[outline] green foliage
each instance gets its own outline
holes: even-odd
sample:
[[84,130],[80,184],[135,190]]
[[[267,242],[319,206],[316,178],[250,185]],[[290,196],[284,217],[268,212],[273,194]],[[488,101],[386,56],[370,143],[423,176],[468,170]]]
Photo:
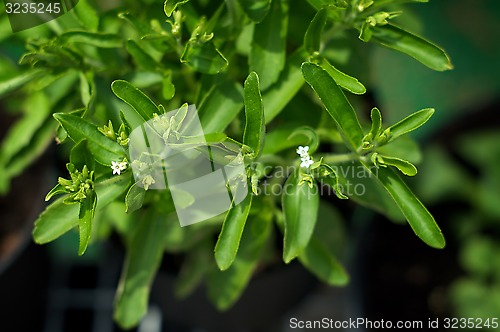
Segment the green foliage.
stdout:
[[228,269],[235,259],[248,215],[250,211],[252,199],[252,195],[248,195],[243,201],[229,210],[224,221],[219,237],[215,247],[215,259],[219,267],[222,271]]
[[[408,1],[308,0],[313,15],[308,16],[288,0],[227,0],[216,8],[208,1],[167,0],[163,3],[125,0],[120,8],[106,12],[94,1],[81,1],[72,14],[75,21],[60,19],[47,26],[39,40],[26,40],[25,53],[19,61],[21,68],[0,73],[0,95],[19,100],[26,96],[22,116],[6,136],[0,151],[0,190],[5,192],[11,179],[36,159],[54,134],[70,151],[68,168],[70,179],[61,178],[45,199],[65,195],[51,203],[36,221],[32,237],[38,243],[49,243],[75,227],[80,232],[79,254],[83,254],[93,239],[93,219],[98,219],[125,239],[127,256],[116,299],[114,319],[125,328],[136,326],[147,310],[149,291],[164,252],[185,253],[186,259],[180,270],[178,296],[185,296],[206,279],[208,296],[221,311],[229,308],[240,297],[258,265],[264,272],[271,257],[281,257],[286,264],[296,257],[305,267],[329,285],[345,285],[349,279],[338,243],[344,239],[336,236],[341,220],[336,212],[322,213],[320,198],[324,188],[331,188],[338,199],[351,199],[396,220],[406,219],[418,237],[434,248],[444,248],[445,240],[433,217],[396,172],[414,177],[419,154],[415,143],[406,134],[427,123],[435,110],[424,109],[384,129],[380,110],[373,108],[370,123],[351,105],[350,94],[364,95],[366,86],[344,70],[348,68],[330,57],[327,49],[339,39],[372,42],[409,55],[430,68],[439,71],[453,68],[447,55],[437,46],[390,23],[401,12],[390,12],[386,9]],[[207,156],[213,163],[232,161],[241,152],[249,196],[222,215],[187,227],[180,227],[175,213],[174,196],[187,208],[195,199],[185,191],[152,190],[157,180],[147,171],[163,158],[153,150],[132,161],[129,149],[130,133],[149,120],[162,122],[153,128],[165,142],[172,134],[183,148],[197,148],[206,142],[211,148]],[[189,123],[188,104],[196,105],[205,136],[186,136],[180,128]],[[275,223],[283,232],[283,248],[274,248],[271,241]],[[179,111],[163,124],[161,116],[174,109]],[[132,164],[141,171],[132,174]]]
[[317,220],[317,215],[319,200],[318,190],[315,184],[303,181],[302,175],[297,171],[290,175],[284,186],[284,192],[282,196],[282,204],[284,215],[284,236],[283,259],[287,264],[300,254],[308,244],[314,230],[314,227]]
[[156,215],[153,210],[143,216],[133,234],[128,247],[125,269],[124,269],[116,297],[114,318],[125,328],[130,328],[138,324],[143,316],[147,311],[149,295],[149,288],[162,259],[165,243],[164,238],[167,231],[166,225],[167,220],[160,215]]
[[259,75],[262,90],[265,90],[278,80],[281,72],[285,66],[286,54],[286,38],[288,26],[288,1],[282,0],[276,0],[272,2],[270,11],[262,22],[255,25],[249,61],[250,70],[255,72]]
[[265,132],[264,112],[262,104],[262,99],[259,87],[259,79],[256,73],[251,72],[244,84],[244,98],[246,122],[243,137],[243,143],[253,149],[255,157],[258,157],[264,144]]

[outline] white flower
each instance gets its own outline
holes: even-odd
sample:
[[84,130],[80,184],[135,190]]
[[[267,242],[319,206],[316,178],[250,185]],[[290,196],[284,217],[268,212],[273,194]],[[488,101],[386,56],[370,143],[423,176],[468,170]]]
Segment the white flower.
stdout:
[[142,180],[142,185],[143,183],[144,188],[146,191],[148,190],[150,185],[155,184],[155,182],[154,178],[150,175],[146,175]]
[[298,155],[300,155],[302,157],[308,156],[309,146],[304,146],[306,147],[300,146],[299,146],[296,151]]
[[301,158],[302,161],[300,166],[303,167],[308,168],[315,162],[309,158]]
[[121,173],[121,171],[125,170],[127,167],[127,162],[123,161],[124,162],[118,162],[112,161],[111,169],[113,170],[113,174],[117,174],[120,175]]
[[308,151],[309,151],[309,146],[299,146],[296,151],[299,156],[301,157],[301,161],[302,161],[300,165],[302,167],[309,168],[314,162],[311,158]]

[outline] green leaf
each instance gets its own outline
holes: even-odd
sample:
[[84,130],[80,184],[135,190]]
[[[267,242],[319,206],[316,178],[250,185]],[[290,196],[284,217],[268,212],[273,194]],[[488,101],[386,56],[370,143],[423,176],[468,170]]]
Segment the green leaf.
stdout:
[[332,253],[329,252],[325,245],[324,245],[317,239],[313,236],[304,250],[299,256],[299,260],[304,266],[315,274],[319,278],[331,286],[345,286],[349,281],[349,276],[341,264]]
[[363,136],[363,132],[355,112],[340,88],[329,74],[322,68],[315,64],[306,62],[302,66],[302,70],[305,80],[311,86],[323,103],[327,111],[335,121],[347,143],[352,151],[356,151],[361,144]]
[[271,0],[239,0],[239,2],[242,7],[244,11],[251,20],[257,23],[261,22],[267,15],[270,9],[271,5]]
[[270,236],[272,228],[272,223],[269,214],[259,213],[255,215],[251,215],[244,230],[237,257],[229,269],[224,271],[214,268],[208,279],[208,296],[219,310],[225,310],[229,308],[238,300],[252,276],[253,272],[256,268],[266,243]]
[[348,234],[344,228],[344,222],[340,214],[332,204],[327,202],[321,201],[319,206],[318,219],[311,239],[308,245],[302,253],[298,257],[301,264],[314,274],[321,280],[332,286],[341,286],[346,284],[349,280],[349,276],[342,265],[337,258],[341,255],[349,241]]
[[122,146],[108,138],[98,131],[97,127],[89,122],[75,115],[63,113],[55,113],[53,116],[65,129],[72,140],[77,143],[85,139],[87,140],[87,146],[92,153],[96,161],[106,166],[110,166],[112,161],[121,161],[125,156],[125,152]]
[[224,142],[228,139],[227,135],[223,133],[209,133],[209,134],[198,136],[183,136],[183,142],[182,144],[205,145],[207,144],[211,145]]
[[437,71],[441,71],[453,69],[453,66],[447,54],[442,49],[426,40],[403,29],[391,24],[379,25],[373,28],[373,35],[371,40],[384,46],[406,54],[414,58],[423,64],[432,69]]
[[149,120],[153,119],[153,113],[160,113],[156,104],[147,96],[140,90],[128,82],[123,80],[115,80],[111,86],[112,90],[116,96],[132,107],[141,118],[146,122]]
[[49,201],[53,196],[66,193],[68,192],[65,187],[58,183],[57,185],[52,188],[46,196],[45,199],[45,201]]
[[377,161],[381,164],[395,167],[404,174],[408,176],[414,176],[418,173],[417,169],[413,164],[408,161],[404,160],[400,158],[378,155],[377,157]]
[[408,136],[401,136],[396,140],[386,145],[381,146],[377,147],[376,151],[381,154],[387,156],[395,157],[410,161],[412,163],[416,164],[422,162],[422,153],[419,146],[417,142],[412,139]]
[[58,199],[48,206],[42,213],[35,222],[35,226],[33,232],[34,241],[39,244],[44,244],[52,241],[56,239],[78,225],[79,220],[78,216],[79,212],[79,205],[75,204],[68,205],[63,203],[66,196]]
[[340,178],[337,174],[330,174],[330,175],[322,177],[320,180],[321,183],[329,186],[335,191],[335,195],[340,199],[348,199],[348,197],[345,193],[346,189],[342,184]]
[[22,117],[9,127],[7,132],[1,143],[0,152],[0,193],[5,193],[9,190],[10,180],[21,173],[25,168],[31,164],[43,153],[53,140],[54,131],[56,126],[50,117],[53,100],[43,92],[31,92],[25,99],[22,104]]
[[[206,238],[211,238],[218,229],[220,230],[220,224],[222,220],[217,221],[217,226],[212,226],[206,221],[202,223],[194,224],[187,227],[181,227],[176,213],[167,214],[167,231],[165,239],[165,250],[170,253],[179,253],[186,252],[190,250]],[[211,264],[213,261],[213,246],[212,241],[210,246],[212,250],[208,250]],[[173,203],[166,208],[175,213],[175,207]]]
[[321,51],[320,50],[322,33],[326,23],[327,19],[327,13],[326,9],[322,8],[316,14],[312,20],[305,34],[304,41],[304,46],[307,52],[311,54]]
[[79,228],[80,240],[78,252],[78,255],[82,256],[85,252],[89,244],[92,233],[92,225],[94,217],[97,202],[97,198],[95,192],[91,191],[87,196],[87,198],[80,204],[79,217]]
[[[55,126],[53,122],[49,120],[44,123],[41,128],[36,131],[29,144],[23,148],[4,164],[4,160],[0,161],[0,194],[7,192],[9,185],[9,180],[22,173],[24,169],[35,162],[46,150],[53,141]],[[7,139],[5,139],[3,143],[7,144]]]
[[97,31],[99,26],[99,15],[93,7],[91,6],[87,0],[78,0],[78,6],[73,7],[76,14],[79,20],[87,30],[92,31]]
[[[179,131],[185,119],[188,112],[189,106],[187,103],[185,103],[179,107],[177,111],[173,117],[174,121],[175,130]],[[219,135],[214,135],[217,136]]]
[[153,210],[149,213],[143,215],[127,250],[127,254],[124,269],[119,284],[115,302],[115,307],[114,318],[121,327],[127,329],[134,327],[138,324],[147,311],[150,288],[157,270],[161,262],[164,250],[165,234],[167,233],[166,218],[160,214],[155,215]]
[[374,107],[371,111],[370,117],[372,122],[371,127],[369,134],[370,134],[372,139],[377,138],[380,133],[382,126],[382,119],[381,114],[378,108]]
[[152,29],[149,23],[149,22],[141,20],[137,16],[133,15],[129,12],[122,12],[117,15],[117,17],[126,21],[138,32],[140,36],[144,36],[149,34],[152,33]]
[[312,188],[305,181],[299,185],[300,177],[298,169],[290,175],[285,184],[282,199],[282,205],[284,213],[284,239],[283,260],[288,263],[300,254],[308,244],[313,232],[317,217],[319,200],[318,190],[314,182]]
[[62,43],[68,44],[71,43],[81,43],[101,48],[119,48],[123,47],[123,41],[121,37],[116,34],[104,33],[98,33],[83,31],[70,31],[64,33],[59,37]]
[[420,238],[427,244],[432,247],[441,249],[445,247],[445,240],[440,229],[436,223],[433,217],[426,208],[414,194],[406,184],[391,168],[380,167],[377,172],[365,165],[368,168],[375,174],[377,178],[394,200],[406,218],[416,235]]
[[83,169],[83,166],[86,165],[90,171],[95,169],[95,164],[94,159],[89,150],[87,146],[87,140],[85,139],[79,142],[71,149],[70,158],[70,163],[75,165],[76,169]]
[[[339,188],[341,192],[361,205],[369,208],[383,214],[393,221],[403,221],[404,217],[395,202],[376,178],[376,174],[369,171],[357,160],[352,162],[332,166],[337,173]],[[321,182],[327,184],[333,189],[338,182],[328,178],[322,178]],[[376,169],[375,165],[370,165],[371,168]],[[325,157],[325,162],[329,159]],[[333,193],[338,196],[337,192]]]
[[[33,233],[33,238],[36,243],[43,244],[50,242],[56,239],[78,225],[79,221],[79,206],[76,204],[67,205],[63,203],[66,196],[58,199],[51,204],[43,211],[35,222]],[[104,181],[95,184],[95,189],[97,197],[97,210],[102,209],[122,194],[127,189],[130,180],[128,176],[123,175]]]
[[300,67],[304,57],[305,57],[305,53],[303,49],[299,49],[288,58],[285,67],[276,83],[263,94],[263,102],[265,115],[264,117],[267,124],[278,115],[293,98],[301,88],[305,82]]
[[387,128],[384,132],[389,137],[388,142],[390,142],[403,135],[410,132],[415,130],[427,122],[433,114],[434,114],[435,110],[431,108],[427,108],[419,111],[412,114],[395,124]]
[[231,81],[225,81],[214,87],[205,97],[201,102],[198,109],[201,123],[203,130],[206,134],[208,133],[223,132],[226,128],[236,117],[243,107],[244,103],[244,97],[243,88],[239,85]]
[[28,70],[28,71],[21,73],[13,77],[0,81],[0,98],[7,94],[18,89],[28,83],[35,80],[40,77],[44,74],[44,70]]
[[358,37],[361,41],[365,42],[369,42],[371,39],[373,35],[372,27],[369,22],[365,21],[361,27],[360,32]]
[[261,89],[265,90],[278,80],[279,76],[285,65],[286,55],[286,40],[288,25],[288,1],[282,0],[273,0],[270,12],[263,21],[255,26],[254,33],[249,61],[250,71],[254,71],[258,74],[260,79]]
[[342,16],[346,9],[348,5],[347,0],[307,0],[308,3],[317,10],[319,10],[326,6],[328,16],[331,20],[336,21],[342,21]]
[[366,92],[365,86],[354,77],[348,75],[342,72],[329,63],[327,59],[322,57],[320,60],[319,64],[322,68],[328,72],[328,73],[335,81],[340,87],[352,93],[360,95]]
[[9,129],[7,135],[3,138],[1,147],[0,156],[1,161],[8,164],[10,160],[16,157],[20,152],[31,144],[37,132],[49,116],[51,112],[51,106],[48,97],[43,93],[33,93],[27,98],[26,103],[23,107],[25,110],[22,118],[16,121]]
[[309,154],[311,155],[315,152],[319,145],[319,138],[316,131],[312,128],[307,126],[301,126],[303,127],[298,127],[294,129],[292,133],[288,136],[286,140],[289,141],[295,141],[295,137],[296,138],[301,136],[306,138],[306,140],[301,140],[301,145],[305,145],[309,146]]
[[201,42],[195,39],[190,39],[186,45],[180,61],[189,65],[194,70],[206,74],[216,74],[224,70],[228,66],[228,62],[221,52],[214,45],[213,41]]
[[183,299],[190,295],[205,278],[212,265],[211,247],[212,245],[211,241],[203,241],[186,253],[186,258],[180,270],[175,282],[174,291],[177,298]]
[[139,46],[137,42],[133,40],[127,40],[126,45],[127,50],[134,60],[136,64],[140,67],[150,71],[155,71],[159,68],[157,61],[150,56],[143,48]]
[[177,7],[181,5],[185,4],[190,0],[165,0],[164,5],[164,11],[167,16],[170,17]]
[[86,75],[82,72],[80,72],[80,90],[81,98],[82,102],[85,107],[88,107],[92,99],[93,82],[91,81],[92,77],[91,75]]
[[262,103],[262,99],[259,87],[259,76],[254,72],[252,72],[245,81],[244,86],[244,98],[246,122],[243,137],[243,143],[253,149],[256,158],[258,157],[264,144],[265,132],[265,128],[264,111]]
[[244,200],[239,204],[231,208],[227,213],[217,242],[215,248],[215,259],[219,269],[223,271],[228,269],[234,261],[239,247],[241,238],[248,216],[251,206],[253,196],[249,193]]
[[131,213],[141,208],[142,207],[146,191],[143,187],[137,185],[137,182],[132,185],[127,193],[125,200],[126,207],[126,211],[127,213]]
[[168,74],[164,76],[162,83],[162,95],[165,100],[170,100],[175,96],[175,92],[176,92],[175,86],[172,82],[171,74]]

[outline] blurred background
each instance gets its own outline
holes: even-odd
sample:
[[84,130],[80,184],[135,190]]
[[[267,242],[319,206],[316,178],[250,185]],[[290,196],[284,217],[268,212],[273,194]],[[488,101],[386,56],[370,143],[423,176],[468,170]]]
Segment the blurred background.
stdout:
[[[339,226],[339,240],[343,246],[343,259],[353,279],[347,288],[330,288],[322,285],[300,267],[293,265],[271,278],[263,277],[254,279],[239,303],[225,314],[219,314],[208,303],[201,289],[183,302],[176,302],[172,295],[173,282],[168,267],[175,264],[175,257],[166,256],[160,273],[153,287],[150,311],[136,331],[177,331],[182,332],[223,331],[221,321],[227,331],[290,331],[289,322],[292,317],[304,320],[327,318],[342,319],[361,317],[391,320],[420,320],[427,322],[428,318],[463,317],[500,318],[500,39],[500,3],[495,0],[433,0],[428,4],[410,6],[400,24],[411,27],[444,48],[450,56],[455,67],[454,71],[435,73],[406,56],[378,47],[358,55],[369,60],[370,70],[358,69],[353,62],[344,65],[363,82],[368,82],[369,97],[363,102],[380,108],[387,123],[392,123],[416,110],[428,107],[437,108],[434,118],[413,136],[422,146],[418,176],[409,183],[435,217],[445,235],[448,245],[444,250],[431,249],[413,235],[410,227],[393,223],[371,211],[353,204],[335,201],[345,222]],[[54,161],[61,163],[53,142],[26,172],[15,178],[8,195],[0,197],[0,331],[93,332],[120,331],[112,322],[112,307],[115,290],[122,267],[123,254],[118,241],[95,243],[83,257],[76,257],[78,235],[71,232],[50,245],[38,246],[31,241],[32,223],[45,206],[43,198],[59,174],[59,169],[53,167]],[[3,13],[0,22],[0,68],[0,78],[8,75],[8,68],[14,66],[24,50],[19,38],[11,33]],[[0,100],[0,139],[4,136],[16,119],[15,104],[8,96]],[[255,308],[264,301],[271,301],[276,309],[265,317]],[[323,207],[322,217],[335,212]]]

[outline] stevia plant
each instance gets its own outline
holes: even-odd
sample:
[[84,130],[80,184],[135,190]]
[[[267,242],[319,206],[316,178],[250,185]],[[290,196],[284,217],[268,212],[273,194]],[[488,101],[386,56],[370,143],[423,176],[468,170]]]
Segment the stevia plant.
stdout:
[[[383,124],[381,112],[374,107],[368,117],[362,117],[362,108],[356,113],[347,96],[365,94],[365,85],[339,68],[366,68],[366,62],[344,63],[334,51],[336,45],[346,45],[353,55],[362,46],[365,53],[373,43],[411,56],[432,70],[443,71],[453,68],[448,57],[439,47],[392,23],[402,14],[400,4],[425,0],[254,0],[199,1],[167,0],[163,5],[151,0],[119,2],[116,8],[107,9],[90,0],[81,0],[74,10],[36,30],[38,36],[21,36],[27,47],[15,70],[10,70],[0,83],[0,95],[9,97],[7,103],[23,99],[24,114],[4,140],[0,156],[1,188],[6,192],[10,181],[39,155],[53,138],[69,150],[68,175],[60,178],[45,199],[51,202],[35,223],[33,239],[43,245],[76,228],[80,236],[78,253],[83,256],[91,240],[116,232],[121,235],[127,255],[115,303],[115,320],[125,328],[136,326],[147,310],[149,290],[164,253],[182,253],[185,259],[176,284],[177,296],[186,296],[205,280],[208,296],[221,311],[235,303],[248,283],[257,266],[266,265],[278,254],[286,264],[295,259],[329,285],[344,285],[350,280],[329,237],[336,224],[322,216],[320,193],[328,190],[341,200],[351,199],[396,220],[406,219],[417,236],[433,248],[443,248],[446,242],[432,215],[406,185],[402,176],[415,176],[418,170],[411,161],[417,147],[407,134],[428,122],[435,110],[425,108],[392,125]],[[205,135],[204,139],[216,153],[206,156],[216,163],[242,153],[249,195],[222,215],[187,227],[179,226],[170,190],[153,190],[156,180],[150,171],[162,156],[150,154],[146,160],[130,158],[130,132],[149,121],[158,137],[167,143],[171,136],[183,145],[196,144],[197,140],[182,133],[187,103],[196,105]],[[273,246],[274,231],[283,233],[282,250]],[[278,195],[265,189],[271,186],[282,188]],[[164,122],[166,112],[177,109],[176,114]],[[183,204],[192,204],[189,196]]]

